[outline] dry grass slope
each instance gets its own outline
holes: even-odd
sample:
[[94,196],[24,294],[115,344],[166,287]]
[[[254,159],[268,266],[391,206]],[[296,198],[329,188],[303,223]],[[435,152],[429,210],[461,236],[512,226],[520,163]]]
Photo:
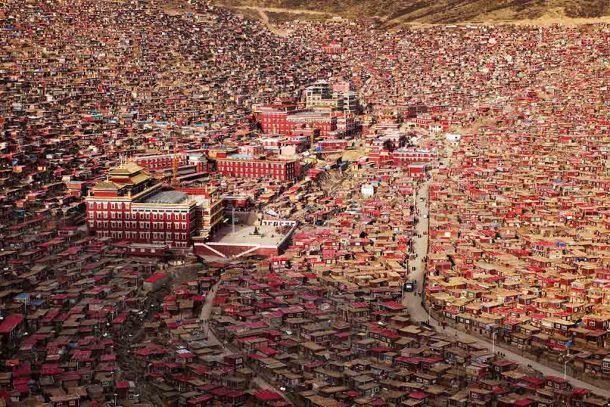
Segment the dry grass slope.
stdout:
[[507,21],[530,20],[548,17],[555,18],[583,18],[602,17],[610,15],[610,0],[221,0],[222,3],[231,6],[253,6],[295,10],[302,9],[328,12],[350,18],[375,18],[389,26],[405,23],[456,23],[474,21]]

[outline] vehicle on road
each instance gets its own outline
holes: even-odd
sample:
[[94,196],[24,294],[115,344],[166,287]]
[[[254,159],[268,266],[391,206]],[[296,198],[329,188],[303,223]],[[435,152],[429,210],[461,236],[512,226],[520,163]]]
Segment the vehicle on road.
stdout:
[[415,290],[417,283],[416,281],[411,281],[411,280],[404,283],[404,290],[407,292],[412,292]]

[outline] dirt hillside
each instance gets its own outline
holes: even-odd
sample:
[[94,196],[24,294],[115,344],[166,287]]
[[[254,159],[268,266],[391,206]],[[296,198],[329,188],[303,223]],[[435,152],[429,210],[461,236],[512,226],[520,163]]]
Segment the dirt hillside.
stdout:
[[220,0],[222,4],[239,7],[248,6],[292,10],[311,10],[330,13],[349,18],[374,18],[388,25],[416,22],[421,23],[456,23],[472,21],[510,21],[539,19],[551,16],[561,18],[583,18],[602,17],[610,15],[610,0],[605,0]]

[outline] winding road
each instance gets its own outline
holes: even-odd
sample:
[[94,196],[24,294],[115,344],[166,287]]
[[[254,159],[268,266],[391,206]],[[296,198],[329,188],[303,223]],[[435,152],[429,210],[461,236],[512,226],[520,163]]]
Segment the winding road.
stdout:
[[[416,235],[414,239],[414,248],[417,258],[409,262],[409,268],[415,266],[416,270],[409,273],[409,279],[417,281],[417,286],[421,293],[424,287],[424,277],[426,266],[423,260],[428,251],[429,237],[427,233],[429,224],[429,209],[428,202],[430,181],[426,181],[418,189],[416,200],[416,206],[419,213],[419,221],[416,226]],[[450,327],[442,328],[438,321],[430,316],[422,304],[422,296],[406,292],[402,303],[407,305],[409,313],[412,319],[418,322],[427,322],[434,327],[448,336],[464,340],[477,341],[491,351],[495,349],[492,343]],[[495,348],[501,350],[507,358],[525,366],[529,365],[545,375],[550,375],[560,377],[564,377],[564,372],[557,370],[513,352],[512,350],[496,343]],[[601,388],[572,377],[568,376],[569,381],[576,387],[585,388],[603,397],[610,398],[610,390]],[[447,165],[449,161],[448,157],[441,163]]]
[[[229,355],[235,352],[230,349],[226,344],[221,341],[215,336],[214,331],[210,328],[209,324],[214,302],[221,279],[215,285],[211,287],[206,296],[206,298],[201,310],[199,319],[201,324],[202,330],[207,336],[207,340],[210,344],[222,346],[223,351],[221,356]],[[263,378],[259,376],[254,376],[250,385],[258,388],[271,390],[282,395],[283,399],[287,402],[292,404],[292,401],[287,396],[285,392],[278,389]]]

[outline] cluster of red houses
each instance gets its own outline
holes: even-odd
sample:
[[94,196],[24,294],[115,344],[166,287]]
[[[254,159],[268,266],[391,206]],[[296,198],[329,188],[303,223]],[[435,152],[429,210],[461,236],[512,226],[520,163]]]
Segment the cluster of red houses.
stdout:
[[[497,355],[474,341],[460,340],[413,321],[401,301],[416,214],[410,198],[431,176],[430,252],[424,302],[434,317],[465,330],[522,350],[525,354],[597,384],[610,374],[607,332],[610,324],[608,254],[608,111],[606,98],[610,36],[605,26],[559,27],[440,26],[384,32],[359,23],[291,21],[282,40],[260,24],[203,1],[194,4],[84,0],[77,2],[7,2],[0,11],[0,44],[5,51],[1,74],[0,149],[4,164],[0,169],[0,405],[70,406],[203,406],[207,405],[316,406],[604,406],[607,400],[560,377],[545,375]],[[438,156],[448,130],[462,134],[445,167]],[[196,261],[190,248],[199,245],[204,262]],[[210,240],[220,229],[225,249]],[[340,159],[352,153],[352,165]]]

